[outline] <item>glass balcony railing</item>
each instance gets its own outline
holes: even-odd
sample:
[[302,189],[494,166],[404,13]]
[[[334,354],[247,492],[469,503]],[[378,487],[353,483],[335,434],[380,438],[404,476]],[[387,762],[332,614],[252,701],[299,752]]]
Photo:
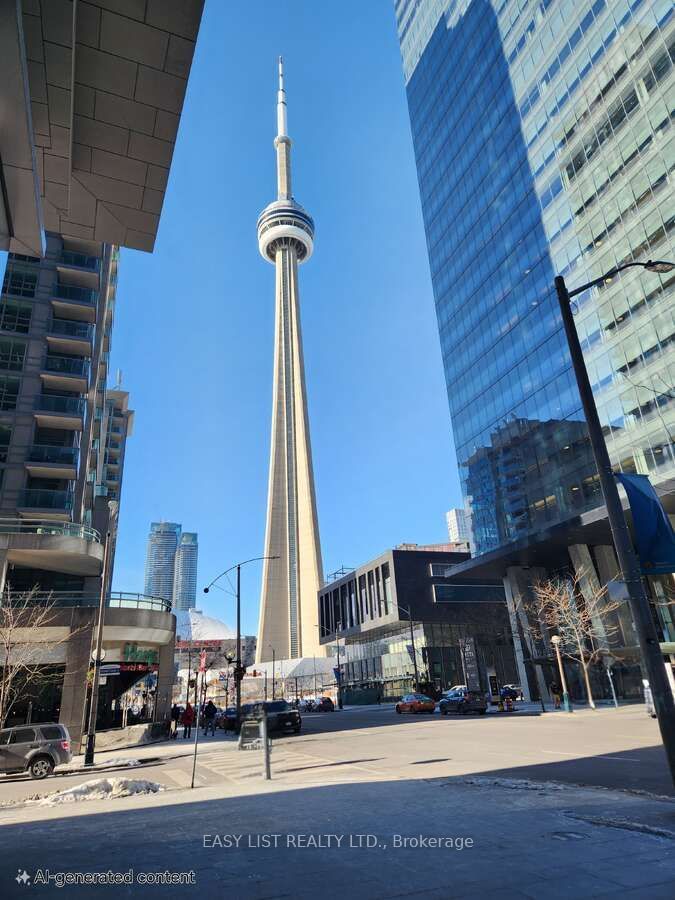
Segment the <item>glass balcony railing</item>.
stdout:
[[49,509],[67,511],[71,511],[73,504],[73,493],[70,491],[64,491],[26,488],[19,492],[19,497],[17,503],[17,508]]
[[[111,592],[106,599],[106,606],[110,608],[118,608],[171,612],[171,602],[163,598],[139,593]],[[55,591],[51,592],[36,591],[31,593],[31,599],[34,604],[43,604],[58,607],[98,606],[100,599],[99,595],[80,592]],[[4,596],[0,595],[0,602],[11,599],[11,595],[5,594]]]
[[91,271],[98,271],[100,262],[99,258],[72,251],[63,250],[60,256],[60,262],[65,265],[78,267],[87,269]]
[[84,398],[53,395],[41,395],[35,398],[35,409],[40,411],[60,413],[82,417],[84,414],[86,402]]
[[89,370],[89,364],[87,360],[77,357],[78,358],[48,355],[45,358],[44,369],[49,372],[61,374],[75,375],[84,377],[88,376]]
[[58,298],[66,300],[72,300],[85,303],[95,304],[97,297],[96,291],[78,286],[72,285],[68,285],[57,283],[53,290],[53,295]]
[[58,522],[23,518],[19,519],[5,518],[0,518],[0,534],[19,534],[28,533],[42,535],[48,535],[74,537],[91,542],[100,543],[101,539],[100,533],[91,527],[71,522]]
[[61,335],[86,340],[91,340],[93,332],[93,325],[86,323],[72,320],[52,319],[49,325],[49,333],[56,335]]
[[33,445],[30,449],[28,455],[28,462],[49,463],[75,466],[77,464],[79,449],[75,447],[70,447],[46,445]]

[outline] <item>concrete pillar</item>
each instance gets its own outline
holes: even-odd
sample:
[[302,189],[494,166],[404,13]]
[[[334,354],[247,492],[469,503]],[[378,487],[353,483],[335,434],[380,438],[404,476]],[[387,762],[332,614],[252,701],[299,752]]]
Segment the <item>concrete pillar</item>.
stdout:
[[160,722],[168,718],[172,703],[172,693],[175,675],[174,670],[174,649],[175,643],[172,639],[169,644],[161,646],[159,652],[159,667],[157,675],[156,702],[155,721]]
[[[7,560],[8,552],[7,548],[0,548],[0,597],[4,593],[8,564]],[[0,606],[2,602],[0,598]]]
[[[527,617],[525,606],[531,599],[531,584],[538,579],[545,578],[545,570],[534,568],[525,570],[521,567],[509,567],[504,582],[512,628],[514,635],[514,646],[519,674],[526,674],[521,683],[526,699],[532,699],[530,682],[527,676],[527,668],[520,640],[520,633],[522,629],[523,638],[531,659],[537,655]],[[543,700],[547,699],[548,693],[545,681],[541,667],[532,663],[531,667],[534,671],[534,675],[539,694]],[[520,645],[520,661],[516,642],[516,634]]]
[[[584,544],[577,544],[568,546],[568,551],[574,568],[583,597],[589,604],[593,604],[593,598],[597,598],[602,588],[588,546]],[[591,617],[593,628],[598,639],[604,646],[608,646],[608,639],[605,624],[601,616],[596,613],[591,612]]]
[[73,612],[71,623],[71,636],[66,644],[66,660],[59,721],[67,727],[71,738],[73,753],[80,753],[84,710],[87,691],[87,672],[90,661],[95,613],[92,609],[76,608]]
[[525,663],[522,643],[516,608],[516,602],[513,596],[510,579],[507,575],[503,580],[513,640],[514,652],[519,679],[525,700],[530,701],[531,697],[528,674]]
[[[610,599],[624,599],[621,605],[617,610],[617,616],[622,633],[624,647],[635,647],[639,644],[634,625],[625,587],[619,580],[620,576],[619,567],[613,546],[609,545],[598,545],[593,548],[600,580],[603,585],[610,585]],[[616,591],[611,590],[612,584],[616,586]],[[619,589],[623,590],[622,595],[618,594]]]

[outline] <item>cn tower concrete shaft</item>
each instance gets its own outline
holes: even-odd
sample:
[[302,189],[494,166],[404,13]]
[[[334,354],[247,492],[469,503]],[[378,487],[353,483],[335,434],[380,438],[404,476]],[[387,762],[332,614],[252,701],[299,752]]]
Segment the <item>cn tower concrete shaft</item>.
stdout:
[[287,134],[287,115],[282,63],[280,59],[276,139],[278,198],[261,213],[258,222],[259,249],[264,258],[276,266],[275,354],[270,463],[264,556],[279,558],[264,560],[256,661],[324,655],[325,651],[320,645],[317,592],[323,581],[306,397],[298,289],[298,266],[312,255],[314,224],[310,216],[292,197],[290,175],[291,141]]

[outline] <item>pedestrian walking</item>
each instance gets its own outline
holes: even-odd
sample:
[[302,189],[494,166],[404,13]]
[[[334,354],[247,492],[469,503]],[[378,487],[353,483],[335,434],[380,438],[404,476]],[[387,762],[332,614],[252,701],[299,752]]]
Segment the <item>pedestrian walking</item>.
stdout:
[[171,722],[170,735],[169,735],[171,739],[176,739],[177,737],[179,722],[181,714],[180,708],[178,704],[174,703],[171,710]]
[[208,736],[209,729],[215,737],[215,721],[217,713],[217,708],[210,699],[203,710],[204,724],[204,736]]
[[183,738],[189,739],[191,736],[191,731],[195,716],[194,710],[189,701],[182,715],[183,733]]
[[561,690],[557,682],[552,682],[549,689],[554,701],[554,709],[561,709]]

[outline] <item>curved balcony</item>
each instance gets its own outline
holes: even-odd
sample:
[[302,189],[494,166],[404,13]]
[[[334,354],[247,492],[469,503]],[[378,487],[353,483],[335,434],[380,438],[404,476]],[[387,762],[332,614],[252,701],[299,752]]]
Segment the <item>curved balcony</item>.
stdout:
[[[120,592],[110,592],[106,600],[106,608],[146,610],[166,613],[171,612],[171,602],[163,598],[138,593]],[[56,607],[97,607],[100,602],[100,595],[91,593],[60,591],[44,592],[40,591],[31,593],[31,600],[36,604],[52,604]],[[5,595],[9,599],[10,595]]]
[[98,531],[88,526],[70,522],[59,523],[47,520],[37,519],[22,519],[0,518],[0,534],[25,534],[52,535],[73,537],[86,541],[101,543],[101,536]]

